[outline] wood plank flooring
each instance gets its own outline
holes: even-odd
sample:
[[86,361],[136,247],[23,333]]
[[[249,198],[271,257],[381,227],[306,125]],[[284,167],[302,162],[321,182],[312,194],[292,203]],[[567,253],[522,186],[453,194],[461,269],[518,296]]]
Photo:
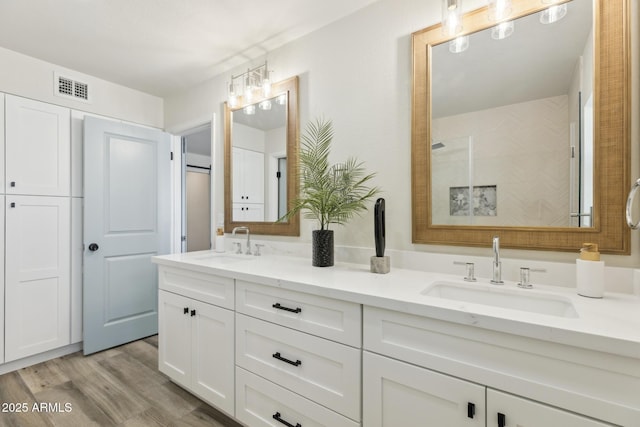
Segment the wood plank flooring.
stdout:
[[85,357],[79,352],[0,376],[0,426],[22,427],[59,426],[67,427],[110,426],[137,427],[147,426],[162,427],[182,426],[199,427],[242,427],[228,417],[174,384],[163,374],[158,371],[157,336],[147,338]]

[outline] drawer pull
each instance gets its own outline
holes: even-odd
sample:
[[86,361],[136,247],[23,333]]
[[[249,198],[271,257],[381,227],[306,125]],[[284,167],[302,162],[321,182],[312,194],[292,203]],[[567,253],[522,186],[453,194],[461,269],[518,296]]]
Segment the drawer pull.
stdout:
[[283,306],[279,303],[276,303],[272,305],[272,307],[277,309],[286,311],[294,313],[299,313],[303,310],[302,309],[298,307],[294,309],[287,307]]
[[505,427],[506,425],[506,418],[505,414],[501,413],[497,413],[498,427]]
[[288,422],[281,418],[281,414],[279,412],[275,412],[277,413],[273,415],[273,418],[283,424],[288,427],[301,427],[303,426],[299,423],[297,423],[294,425]]
[[183,310],[183,314],[188,314],[189,310],[189,309],[188,307],[184,307]]
[[467,410],[467,414],[468,418],[473,419],[475,415],[475,404],[470,402],[468,402]]
[[297,366],[299,366],[303,363],[299,360],[293,361],[288,359],[281,356],[280,352],[277,352],[273,354],[272,357],[285,362],[292,365]]

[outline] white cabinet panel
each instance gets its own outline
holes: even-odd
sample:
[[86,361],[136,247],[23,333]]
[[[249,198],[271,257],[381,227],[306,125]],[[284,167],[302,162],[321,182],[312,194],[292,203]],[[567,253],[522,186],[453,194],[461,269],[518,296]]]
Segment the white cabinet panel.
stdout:
[[20,194],[54,196],[70,196],[70,109],[9,95],[6,95],[5,111],[6,157],[6,194]]
[[360,420],[361,354],[360,350],[236,313],[236,364],[335,411],[355,420]]
[[230,309],[234,309],[234,279],[182,269],[174,268],[163,266],[159,266],[159,288],[171,292],[225,308]]
[[2,93],[0,93],[0,192],[5,193],[5,95]]
[[547,427],[551,426],[574,427],[610,427],[613,425],[586,418],[582,416],[545,405],[498,391],[491,389],[487,389],[487,427]]
[[434,372],[385,357],[364,351],[363,356],[363,425],[370,427],[393,427],[454,426],[485,427],[485,387]]
[[159,343],[159,370],[167,375],[175,382],[189,388],[191,380],[191,320],[189,316],[189,306],[192,300],[188,298],[160,290],[159,295],[159,332],[158,337]]
[[272,322],[356,347],[361,347],[361,306],[357,304],[310,294],[243,281],[236,280],[236,311]]
[[83,338],[82,324],[83,320],[82,314],[83,310],[83,288],[82,266],[83,258],[83,224],[82,219],[83,199],[75,197],[71,199],[71,343],[81,342]]
[[233,416],[234,406],[234,312],[162,290],[159,293],[159,370],[169,376],[172,380],[181,385],[211,404]]
[[69,198],[22,196],[6,196],[6,247],[11,249],[6,252],[6,281],[5,360],[10,361],[66,345],[70,343],[70,202]]
[[241,368],[236,368],[236,418],[247,425],[254,427],[281,427],[287,423],[292,426],[317,427],[357,427],[359,424],[328,409],[247,371]]
[[[5,275],[4,269],[5,265],[4,262],[0,262],[0,364],[4,363],[4,357],[5,353],[4,348],[5,336],[4,338],[5,303],[4,299],[5,293]],[[0,209],[0,224],[4,224],[5,209]],[[0,229],[0,242],[4,242],[4,233],[5,229],[3,225]],[[0,259],[4,260],[4,245],[0,244]],[[5,196],[1,194],[0,199],[4,207]]]

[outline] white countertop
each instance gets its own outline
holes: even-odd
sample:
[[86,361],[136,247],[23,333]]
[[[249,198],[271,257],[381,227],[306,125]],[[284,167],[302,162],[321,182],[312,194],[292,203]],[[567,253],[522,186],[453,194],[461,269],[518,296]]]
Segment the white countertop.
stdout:
[[[369,271],[369,265],[338,263],[334,266],[324,268],[312,267],[311,259],[268,255],[258,257],[206,251],[153,257],[153,263],[218,275],[369,305],[497,331],[631,357],[640,359],[640,297],[625,294],[605,293],[604,299],[594,299],[578,296],[574,288],[537,285],[532,290],[519,289],[514,282],[506,281],[499,289],[526,294],[543,294],[560,296],[571,301],[578,314],[577,318],[554,316],[471,303],[424,295],[420,293],[435,281],[451,281],[465,285],[460,276],[392,268],[389,274],[374,274]],[[478,282],[471,285],[492,293],[494,285],[488,285],[488,279],[478,278]]]

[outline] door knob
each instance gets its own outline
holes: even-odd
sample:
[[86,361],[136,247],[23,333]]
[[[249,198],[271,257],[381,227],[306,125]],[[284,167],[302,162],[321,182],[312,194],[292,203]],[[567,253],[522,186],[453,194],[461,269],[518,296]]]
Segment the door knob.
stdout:
[[89,251],[96,252],[99,248],[98,244],[94,243],[91,243],[88,247]]

